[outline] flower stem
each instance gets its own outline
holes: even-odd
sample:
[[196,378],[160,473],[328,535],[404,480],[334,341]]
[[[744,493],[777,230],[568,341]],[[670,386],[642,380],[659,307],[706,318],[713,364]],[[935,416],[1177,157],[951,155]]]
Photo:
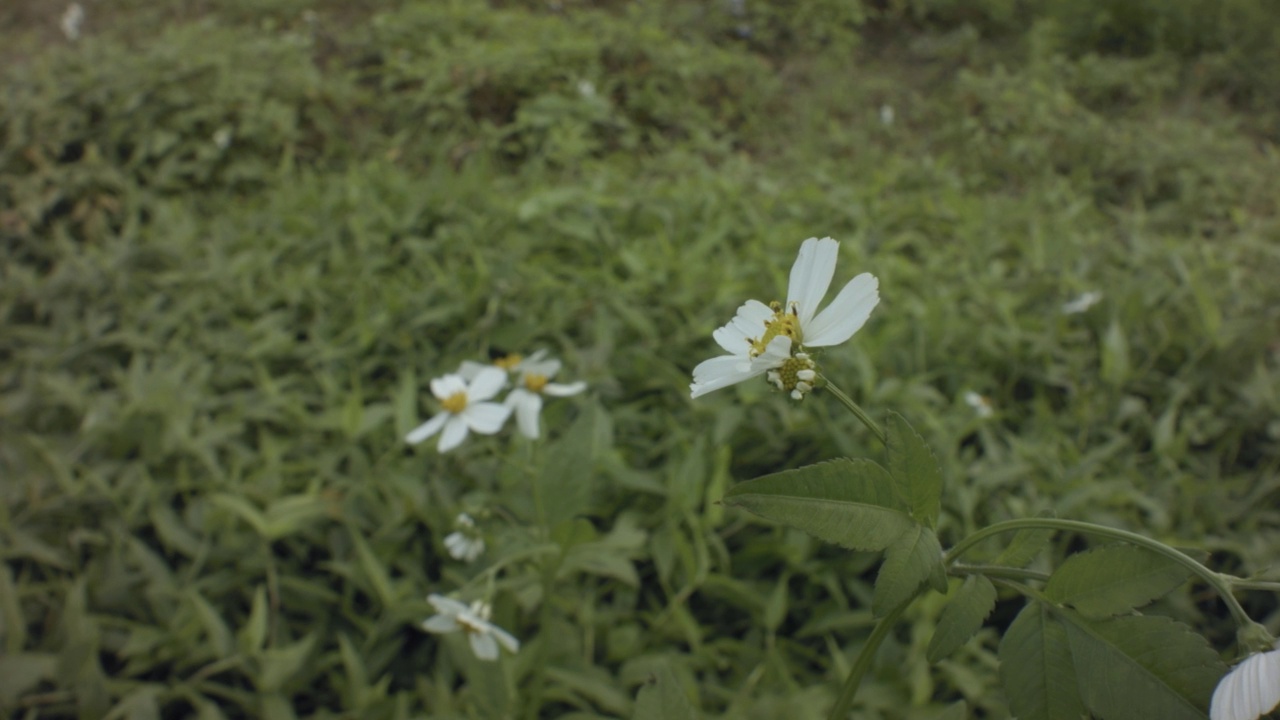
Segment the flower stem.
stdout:
[[828,716],[829,720],[846,720],[851,709],[863,676],[869,668],[876,651],[902,614],[914,599],[914,596],[896,607],[878,623],[864,645],[843,687],[840,695],[832,711]]
[[1189,556],[1163,543],[1132,532],[1081,521],[1051,518],[1030,518],[1001,522],[978,531],[963,540],[945,554],[944,563],[950,565],[965,552],[983,540],[1000,533],[1026,529],[1046,529],[1078,532],[1125,541],[1145,548],[1181,565],[1214,589],[1222,597],[1238,626],[1245,627],[1254,625],[1233,594],[1229,581],[1223,576],[1209,569]]
[[822,379],[824,380],[826,389],[830,392],[856,416],[882,443],[887,445],[887,438],[883,430],[847,395],[824,375]]

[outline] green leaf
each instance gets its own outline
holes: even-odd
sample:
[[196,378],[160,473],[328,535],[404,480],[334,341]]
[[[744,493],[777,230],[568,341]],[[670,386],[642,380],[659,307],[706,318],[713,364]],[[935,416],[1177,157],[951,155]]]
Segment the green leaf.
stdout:
[[[994,559],[994,564],[1018,568],[1024,567],[1032,561],[1048,544],[1053,535],[1053,530],[1046,528],[1031,528],[1017,531],[1009,545]],[[1039,516],[1048,516],[1046,512]]]
[[725,493],[724,503],[729,506],[742,508],[760,516],[804,531],[820,539],[851,549],[870,551],[883,550],[915,525],[895,496],[889,473],[871,460],[843,458],[764,476],[738,484]]
[[186,592],[187,599],[193,606],[206,633],[207,640],[214,650],[215,656],[221,659],[231,656],[235,651],[235,643],[231,632],[220,614],[193,588],[189,588]]
[[994,607],[997,596],[995,588],[989,579],[981,575],[971,575],[966,578],[944,609],[927,650],[928,661],[935,664],[962,646],[975,634]]
[[1105,720],[1203,720],[1214,688],[1227,668],[1205,639],[1184,625],[1164,617],[1132,615],[1097,621],[1069,611],[1057,610],[1064,624],[1077,671],[1080,691],[1085,703],[1094,714]]
[[1143,548],[1126,544],[1115,544],[1070,556],[1053,574],[1043,590],[1046,596],[1058,603],[1071,606],[1087,617],[1104,617],[1124,613],[1153,601],[1185,582],[1190,572],[1179,563]]
[[267,537],[267,522],[265,517],[259,509],[242,497],[226,493],[213,494],[209,499],[211,504],[227,510],[251,526],[260,537]]
[[254,593],[250,614],[245,624],[237,633],[237,639],[240,650],[245,653],[252,653],[261,649],[265,643],[268,630],[268,624],[269,618],[266,592],[264,585],[258,585]]
[[350,535],[356,554],[358,566],[366,579],[372,587],[374,593],[385,608],[392,608],[397,601],[399,594],[384,564],[369,546],[361,533],[356,528],[350,528]]
[[897,491],[907,500],[913,519],[933,529],[939,516],[943,481],[937,460],[924,440],[900,414],[890,411],[886,427],[887,449],[890,473]]
[[7,654],[17,654],[25,645],[27,634],[26,621],[18,600],[17,588],[13,582],[9,564],[4,562],[0,566],[0,638],[4,643],[5,654],[0,654],[0,660]]
[[258,689],[264,693],[270,694],[282,689],[287,682],[300,671],[308,659],[315,641],[315,635],[309,635],[300,641],[284,647],[268,649],[261,654],[261,671],[256,680]]
[[14,708],[19,698],[28,691],[33,689],[42,681],[54,679],[58,674],[58,656],[51,654],[44,654],[15,652],[13,653],[0,653],[0,708]]
[[631,720],[696,720],[697,714],[687,695],[669,666],[663,665],[648,677],[638,694]]
[[942,549],[934,532],[924,525],[914,524],[897,538],[887,549],[885,561],[878,574],[874,589],[872,607],[874,616],[882,617],[894,608],[915,596],[923,583],[927,581],[936,589],[945,592],[946,588],[945,568],[942,562]]
[[1000,674],[1011,713],[1021,720],[1079,720],[1086,712],[1076,681],[1076,670],[1065,628],[1051,614],[1043,603],[1033,601],[1027,604],[1006,631],[999,646]]
[[551,526],[584,513],[588,508],[594,482],[596,464],[612,443],[611,423],[607,412],[596,403],[592,402],[585,405],[575,422],[550,449],[549,458],[538,480],[545,524]]

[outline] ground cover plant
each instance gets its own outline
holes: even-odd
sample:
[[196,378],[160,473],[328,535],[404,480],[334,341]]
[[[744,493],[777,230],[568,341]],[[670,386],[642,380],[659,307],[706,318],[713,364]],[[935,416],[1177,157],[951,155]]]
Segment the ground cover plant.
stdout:
[[[1268,2],[692,3],[385,2],[83,3],[78,24],[42,2],[6,8],[0,166],[0,705],[10,717],[723,718],[1206,717],[1214,687],[1244,694],[1248,672],[1276,673],[1265,642],[1277,634],[1280,312],[1274,40],[1280,20]],[[779,393],[769,370],[690,399],[695,367],[724,351],[712,337],[748,298],[783,301],[802,240],[839,239],[836,288],[865,271],[877,279],[878,302],[851,339],[811,353],[817,369]],[[900,525],[875,535],[868,513]],[[1028,678],[1038,659],[1056,672]]]

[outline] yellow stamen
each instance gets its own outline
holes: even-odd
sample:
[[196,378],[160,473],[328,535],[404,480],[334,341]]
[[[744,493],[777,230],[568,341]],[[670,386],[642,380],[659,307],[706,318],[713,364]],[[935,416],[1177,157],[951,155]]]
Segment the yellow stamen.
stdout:
[[455,414],[461,413],[467,407],[468,399],[466,392],[457,392],[441,401],[441,405],[445,411]]
[[774,316],[765,323],[765,332],[763,336],[751,343],[751,356],[755,357],[763,353],[770,341],[779,336],[785,336],[791,338],[793,346],[801,344],[802,338],[801,331],[798,320],[798,311],[795,303],[785,312],[779,302],[775,301],[770,304],[770,308],[774,311]]
[[544,375],[530,373],[523,376],[523,381],[527,389],[534,392],[541,392],[547,384],[549,379]]
[[502,369],[510,371],[524,359],[520,354],[511,354],[491,361],[493,365]]

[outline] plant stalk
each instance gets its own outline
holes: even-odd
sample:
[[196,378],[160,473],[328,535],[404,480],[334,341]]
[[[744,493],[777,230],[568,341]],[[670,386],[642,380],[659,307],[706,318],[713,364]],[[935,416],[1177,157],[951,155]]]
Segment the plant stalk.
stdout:
[[854,401],[824,375],[822,378],[825,384],[825,388],[852,412],[883,444],[887,445],[887,437],[883,430]]

